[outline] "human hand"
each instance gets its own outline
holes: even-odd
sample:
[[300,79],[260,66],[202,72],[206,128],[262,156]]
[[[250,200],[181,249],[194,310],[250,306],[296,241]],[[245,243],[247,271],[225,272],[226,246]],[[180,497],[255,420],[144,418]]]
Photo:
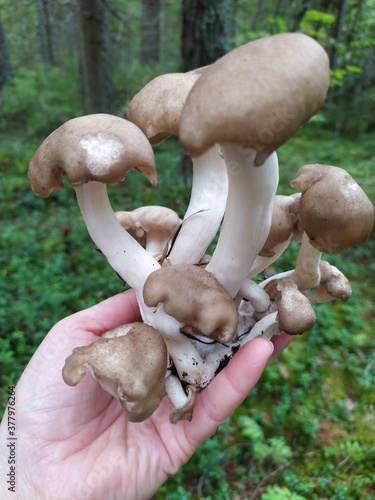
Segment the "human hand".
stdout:
[[[293,338],[284,334],[276,338],[274,344],[261,338],[254,339],[239,350],[228,365],[196,399],[192,422],[182,421],[175,425],[169,423],[171,404],[166,397],[152,417],[141,423],[131,423],[117,400],[104,391],[92,377],[86,376],[74,389],[64,384],[61,373],[65,360],[75,347],[92,343],[106,331],[118,325],[141,320],[134,291],[128,291],[115,296],[95,306],[64,319],[54,326],[42,343],[26,368],[16,388],[16,460],[16,493],[9,493],[5,478],[1,479],[0,490],[5,489],[0,498],[92,499],[115,498],[136,500],[150,498],[169,476],[173,475],[193,454],[200,444],[214,434],[218,427],[244,399],[257,382],[268,362],[276,356]],[[6,449],[6,426],[4,417],[0,432],[2,450]],[[0,459],[1,471],[7,468],[5,452]]]

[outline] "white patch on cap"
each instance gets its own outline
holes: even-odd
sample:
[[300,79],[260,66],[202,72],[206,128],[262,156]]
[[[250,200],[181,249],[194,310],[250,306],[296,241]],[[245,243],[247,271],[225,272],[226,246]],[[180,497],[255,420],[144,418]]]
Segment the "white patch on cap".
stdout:
[[96,135],[86,135],[80,140],[80,144],[83,149],[87,151],[86,161],[88,170],[95,175],[100,175],[108,173],[110,169],[110,166],[118,160],[124,148],[122,144],[111,136],[104,134],[100,134]]

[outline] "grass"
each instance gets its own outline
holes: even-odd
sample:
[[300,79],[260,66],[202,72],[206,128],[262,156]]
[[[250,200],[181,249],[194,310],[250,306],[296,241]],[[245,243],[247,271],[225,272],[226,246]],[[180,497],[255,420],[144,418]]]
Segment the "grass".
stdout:
[[[375,423],[375,339],[373,335],[375,265],[373,261],[375,243],[373,237],[364,246],[327,258],[350,278],[354,296],[346,303],[322,305],[317,308],[318,322],[311,332],[298,338],[266,371],[259,384],[237,411],[173,478],[169,479],[156,496],[157,500],[260,498],[264,500],[299,499],[369,499],[375,497],[375,440],[373,430]],[[80,216],[72,188],[57,192],[45,200],[32,195],[27,178],[27,164],[39,142],[10,134],[3,135],[0,147],[0,217],[1,221],[0,264],[0,349],[1,415],[4,409],[6,388],[16,382],[30,357],[52,325],[63,317],[97,302],[123,289],[123,285],[92,245]],[[313,123],[280,149],[280,194],[292,193],[288,183],[302,164],[318,162],[338,165],[348,170],[375,202],[374,166],[375,144],[371,135],[354,140],[337,137],[324,130],[318,130],[319,123]],[[110,196],[115,209],[129,209],[148,204],[164,204],[183,214],[190,190],[182,183],[176,141],[162,143],[156,151],[160,185],[156,191],[137,173],[131,173],[125,182],[110,188]],[[297,245],[293,244],[274,266],[273,271],[292,268],[297,252]]]

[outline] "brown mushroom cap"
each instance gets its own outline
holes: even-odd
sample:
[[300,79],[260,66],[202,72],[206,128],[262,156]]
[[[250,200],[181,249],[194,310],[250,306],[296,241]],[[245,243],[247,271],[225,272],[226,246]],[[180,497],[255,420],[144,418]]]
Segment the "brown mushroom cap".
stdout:
[[134,323],[129,330],[129,325],[120,326],[108,332],[97,341],[87,346],[75,348],[72,353],[66,360],[63,370],[63,378],[68,385],[75,386],[89,370],[102,386],[102,387],[118,399],[125,410],[130,421],[137,422],[145,420],[156,410],[165,394],[165,379],[168,355],[166,346],[159,332],[150,326],[142,323]]
[[308,298],[302,294],[299,290],[296,283],[290,278],[282,278],[269,281],[264,289],[277,304],[277,322],[280,330],[291,335],[296,335],[301,334],[311,329],[314,325],[316,321],[316,314]]
[[155,185],[157,181],[153,151],[149,143],[140,129],[130,122],[119,117],[106,114],[94,114],[71,119],[62,125],[48,136],[35,153],[30,163],[28,175],[35,194],[45,197],[53,190],[63,188],[62,178],[66,177],[73,186],[95,181],[110,184],[117,183],[125,177],[129,170],[133,168],[140,171]]
[[289,183],[294,188],[299,188],[302,192],[299,217],[303,228],[310,240],[310,244],[321,252],[336,253],[350,247],[362,244],[369,238],[374,222],[374,207],[362,189],[346,171],[338,167],[318,164],[306,165],[299,169],[294,180]]
[[160,75],[152,80],[137,94],[133,98],[129,105],[127,115],[128,119],[137,125],[141,129],[152,144],[157,144],[166,138],[170,135],[178,136],[179,122],[183,107],[187,97],[191,89],[206,67],[184,73],[172,73]]
[[250,42],[230,52],[218,60],[207,69],[195,84],[188,97],[181,117],[179,133],[180,140],[185,149],[193,156],[198,156],[216,143],[234,143],[257,151],[256,164],[262,164],[267,157],[293,135],[295,131],[320,109],[325,99],[329,83],[329,61],[326,52],[315,40],[303,34],[293,33],[284,33]]
[[155,307],[162,303],[166,312],[180,322],[194,328],[203,335],[225,343],[230,341],[236,332],[238,321],[238,316],[236,304],[223,287],[214,277],[203,268],[193,265],[179,264],[159,269],[150,274],[145,283],[143,293],[145,304],[150,307]]

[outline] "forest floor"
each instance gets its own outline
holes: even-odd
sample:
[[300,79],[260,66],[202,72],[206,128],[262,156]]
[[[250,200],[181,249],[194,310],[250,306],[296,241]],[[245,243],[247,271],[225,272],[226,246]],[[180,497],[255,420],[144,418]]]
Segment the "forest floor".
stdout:
[[[160,500],[261,498],[265,500],[332,499],[369,499],[375,497],[375,434],[375,359],[374,312],[375,242],[373,236],[364,246],[325,258],[344,272],[351,281],[354,294],[349,301],[317,306],[318,320],[312,331],[296,339],[278,359],[268,367],[257,387],[235,413],[177,474],[166,483],[155,497]],[[37,141],[26,141],[24,137],[5,134],[0,143],[0,216],[2,228],[0,262],[0,350],[1,414],[4,409],[6,387],[15,384],[33,352],[54,323],[63,317],[121,291],[123,285],[91,243],[78,210],[73,190],[69,187],[44,199],[33,196],[27,177],[27,165],[37,146]],[[328,131],[318,131],[316,125],[302,130],[280,150],[280,195],[294,192],[288,184],[300,166],[315,162],[341,166],[348,170],[375,203],[375,143],[371,134],[361,136],[360,140],[337,137]],[[189,189],[181,180],[178,148],[175,140],[164,142],[156,151],[159,185],[155,191],[138,173],[130,174],[126,181],[108,190],[115,210],[130,209],[149,204],[167,205],[183,215],[189,196]],[[269,271],[273,273],[293,267],[299,246],[295,242]]]

